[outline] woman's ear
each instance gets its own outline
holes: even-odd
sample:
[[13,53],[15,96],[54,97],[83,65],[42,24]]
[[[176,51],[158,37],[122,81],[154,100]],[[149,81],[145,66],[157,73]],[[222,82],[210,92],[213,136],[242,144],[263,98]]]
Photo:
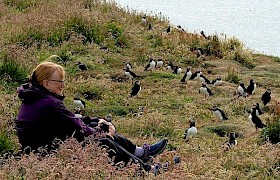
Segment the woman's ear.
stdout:
[[44,86],[47,90],[49,85],[48,83],[48,80],[44,79],[42,82],[43,88]]

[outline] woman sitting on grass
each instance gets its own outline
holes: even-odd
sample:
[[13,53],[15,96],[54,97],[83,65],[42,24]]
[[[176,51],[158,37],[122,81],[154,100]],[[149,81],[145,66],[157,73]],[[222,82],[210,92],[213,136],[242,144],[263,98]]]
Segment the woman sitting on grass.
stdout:
[[97,119],[96,127],[90,127],[83,122],[83,118],[80,119],[75,117],[73,113],[67,109],[63,103],[63,90],[65,87],[65,71],[63,67],[57,64],[50,62],[43,62],[34,69],[30,77],[30,83],[24,84],[18,88],[18,97],[22,100],[22,104],[18,114],[16,122],[19,141],[24,152],[27,153],[34,150],[36,152],[40,147],[44,147],[49,152],[57,147],[53,146],[54,139],[66,140],[65,139],[72,136],[81,142],[89,135],[97,135],[97,140],[100,145],[104,145],[107,149],[110,157],[115,156],[115,163],[122,161],[128,163],[130,159],[137,160],[145,170],[149,171],[152,167],[146,163],[149,159],[163,152],[167,144],[167,139],[163,139],[156,143],[150,146],[146,145],[139,147],[123,136],[115,132],[114,126],[109,122],[102,119]]

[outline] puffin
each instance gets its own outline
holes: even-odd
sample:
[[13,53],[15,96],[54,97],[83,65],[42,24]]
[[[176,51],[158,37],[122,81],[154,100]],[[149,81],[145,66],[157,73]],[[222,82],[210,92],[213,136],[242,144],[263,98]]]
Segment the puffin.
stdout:
[[200,33],[205,39],[209,39],[208,38],[205,34],[204,31],[201,31]]
[[131,89],[130,93],[130,97],[133,97],[137,95],[137,93],[138,95],[141,90],[140,81],[136,80],[138,81],[135,81],[134,85]]
[[240,82],[240,83],[237,89],[239,96],[243,96],[246,95],[246,91],[247,91],[245,86],[243,82]]
[[172,61],[169,61],[167,68],[167,70],[172,70],[173,69],[173,65]]
[[191,68],[187,68],[185,73],[181,80],[181,83],[185,83],[191,78],[192,74],[191,70],[189,69]]
[[173,74],[179,74],[183,71],[182,70],[181,68],[177,66],[173,66],[172,71],[173,69]]
[[212,96],[213,94],[209,88],[207,87],[205,83],[202,83],[202,84],[199,90],[199,93],[203,94],[205,97],[206,98],[208,96]]
[[224,112],[216,106],[213,106],[211,109],[213,113],[216,118],[222,121],[224,120],[228,120],[228,118]]
[[145,25],[147,24],[147,21],[146,16],[143,16],[141,20],[141,23]]
[[247,88],[246,91],[248,95],[253,95],[255,90],[256,90],[256,84],[254,80],[252,79],[251,78],[250,83]]
[[177,25],[177,27],[180,32],[184,32],[185,30],[180,26],[182,25]]
[[257,112],[256,105],[253,105],[251,115],[250,113],[249,119],[254,123],[256,130],[259,128],[263,128],[267,126],[261,121],[262,120],[258,117]]
[[229,135],[229,140],[224,143],[224,151],[226,151],[232,148],[237,145],[236,134],[233,132],[232,131]]
[[80,107],[81,106],[77,106],[75,109],[75,110],[74,114],[76,118],[82,118],[83,117],[83,113]]
[[149,31],[153,30],[152,24],[150,22],[148,28]]
[[202,48],[200,47],[196,47],[194,51],[196,54],[197,59],[198,58],[202,57],[203,53],[204,53]]
[[149,64],[147,64],[144,70],[144,71],[151,70],[155,69],[156,64],[154,60],[151,58]]
[[163,65],[163,61],[159,59],[156,63],[155,66],[155,68],[161,68]]
[[202,74],[200,74],[199,78],[201,82],[205,83],[206,84],[210,84],[211,83],[209,79],[208,79]]
[[256,106],[256,112],[257,116],[264,114],[263,113],[260,108],[259,103],[256,103],[255,108]]
[[125,70],[124,75],[129,78],[133,81],[134,78],[138,77],[134,72],[130,71],[130,69],[126,67],[124,70]]
[[267,89],[262,95],[261,98],[263,105],[266,106],[271,100],[271,89]]
[[80,107],[82,109],[86,108],[86,106],[85,101],[84,101],[81,99],[77,97],[74,97],[74,103],[76,107]]
[[167,26],[169,27],[166,29],[167,34],[168,33],[172,32],[171,31],[171,26]]
[[124,62],[125,66],[125,68],[132,69],[132,64],[129,62]]
[[222,80],[220,76],[219,76],[210,83],[213,84],[215,86],[220,86],[222,84]]
[[194,71],[196,72],[192,74],[190,78],[190,80],[194,80],[200,77],[201,73],[201,71],[200,70],[196,70],[198,71]]
[[191,138],[197,134],[197,128],[195,126],[195,120],[192,119],[188,122],[190,122],[190,127],[187,129],[186,130],[184,134],[184,138],[186,141],[187,143],[190,139]]

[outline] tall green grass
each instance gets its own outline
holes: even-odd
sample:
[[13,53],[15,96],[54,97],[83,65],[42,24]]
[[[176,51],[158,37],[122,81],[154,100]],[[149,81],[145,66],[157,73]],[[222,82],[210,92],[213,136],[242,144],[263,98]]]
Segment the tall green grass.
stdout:
[[0,156],[4,154],[9,152],[13,152],[13,151],[15,148],[15,144],[8,135],[6,131],[4,130],[3,132],[3,129],[0,133]]
[[265,128],[264,129],[262,132],[262,138],[264,141],[268,141],[274,144],[276,144],[280,142],[280,122],[278,121],[274,121],[276,122],[271,123]]
[[14,60],[12,59],[5,53],[2,57],[2,61],[0,65],[0,76],[2,80],[13,82],[17,82],[19,83],[26,82],[28,77],[27,78],[28,73],[27,73],[26,69],[25,69]]

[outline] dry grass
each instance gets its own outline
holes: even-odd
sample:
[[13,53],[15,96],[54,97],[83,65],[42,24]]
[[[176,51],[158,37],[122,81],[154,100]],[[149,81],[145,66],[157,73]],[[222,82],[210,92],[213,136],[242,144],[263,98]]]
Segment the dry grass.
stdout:
[[[149,31],[141,23],[142,14],[138,14],[133,11],[117,8],[112,2],[84,0],[66,1],[36,1],[35,5],[20,11],[15,8],[19,1],[14,0],[12,6],[8,5],[2,0],[0,4],[0,33],[1,60],[4,53],[18,63],[29,73],[37,64],[53,54],[58,54],[67,60],[65,64],[56,58],[52,60],[65,66],[67,73],[67,83],[65,104],[69,109],[74,110],[72,101],[75,94],[81,95],[85,92],[94,92],[99,95],[97,99],[87,100],[88,108],[85,113],[90,116],[111,114],[118,132],[125,135],[139,145],[147,142],[152,143],[166,136],[170,142],[167,150],[155,160],[162,161],[171,155],[179,155],[183,161],[172,170],[161,174],[156,177],[145,174],[144,179],[279,179],[279,144],[274,145],[260,141],[261,130],[256,131],[253,125],[248,119],[248,113],[253,103],[260,102],[260,97],[266,88],[272,88],[272,100],[279,103],[279,63],[271,57],[251,54],[237,39],[221,39],[215,44],[197,34],[179,32],[175,28],[169,35],[162,31],[168,27],[168,21],[159,15],[147,18],[153,25],[154,31]],[[35,155],[25,156],[20,160],[9,160],[0,170],[0,179],[133,179],[137,166],[133,165],[119,170],[109,164],[105,153],[92,144],[83,148],[72,139],[63,144],[57,154],[43,158],[39,158]],[[193,71],[200,68],[204,75],[211,80],[220,75],[224,81],[234,71],[247,86],[252,77],[259,85],[255,95],[244,100],[240,99],[234,100],[234,94],[237,89],[237,85],[230,82],[225,82],[219,87],[209,86],[214,93],[213,97],[204,98],[198,91],[201,84],[197,81],[190,81],[185,84],[180,84],[181,75],[174,75],[164,68],[151,72],[143,72],[149,57],[164,59],[165,66],[170,60],[182,67],[184,72],[187,67],[191,67]],[[14,98],[16,85],[9,84],[7,79],[1,79],[0,89],[1,93],[0,106],[1,121],[0,129],[6,129],[15,146],[18,147],[13,121],[20,106],[20,100]],[[87,27],[94,27],[99,30],[97,34],[101,41],[91,42],[85,42],[86,34],[82,31],[73,30],[68,34],[69,38],[55,45],[50,45],[48,39],[57,32],[66,29],[66,22],[72,22],[73,18],[78,18]],[[129,92],[132,86],[129,80],[122,83],[110,81],[112,76],[123,76],[123,61],[130,61],[133,65],[133,72],[139,75],[142,86],[141,94],[134,98],[129,98]],[[222,151],[222,146],[229,137],[221,137],[214,133],[214,129],[221,129],[227,133],[234,131],[240,135],[237,139],[238,145],[226,152]],[[195,118],[198,134],[187,143],[182,138],[190,118]],[[223,122],[216,120],[209,108],[216,104],[228,114],[230,120]],[[205,47],[210,44],[220,49],[210,49],[213,54],[206,55],[202,58],[198,58],[191,50],[192,47]],[[274,117],[273,110],[277,117],[279,107],[271,103],[272,112],[268,111],[260,118],[267,123]],[[75,61],[80,61],[88,65],[90,71],[82,72],[76,70]],[[111,26],[116,27],[120,36],[116,39],[112,38],[112,29],[107,28]],[[101,50],[101,45],[109,48],[108,52]],[[138,106],[144,106],[144,112],[139,112]],[[221,52],[219,59],[214,55]]]

